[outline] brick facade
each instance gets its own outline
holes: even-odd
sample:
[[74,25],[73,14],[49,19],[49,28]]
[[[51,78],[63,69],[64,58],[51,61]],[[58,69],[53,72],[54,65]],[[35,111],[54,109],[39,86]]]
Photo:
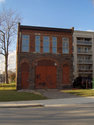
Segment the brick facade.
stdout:
[[[72,44],[72,39],[73,29],[65,29],[53,28],[37,27],[27,26],[23,26],[19,24],[18,28],[18,32],[17,51],[17,68],[16,66],[17,72],[17,89],[25,89],[25,85],[23,88],[23,84],[25,84],[27,85],[26,89],[45,88],[56,88],[60,89],[69,88],[72,86],[73,72],[73,63]],[[22,37],[23,33],[25,35],[30,35],[29,50],[29,52],[22,52]],[[39,71],[35,71],[38,69],[39,70],[40,68],[40,73],[41,73],[41,69],[43,73],[44,72],[42,80],[42,82],[44,78],[45,80],[46,74],[47,71],[49,76],[48,80],[50,81],[45,85],[44,83],[41,83],[37,85],[37,77],[39,77],[36,72],[39,72]],[[62,37],[66,37],[69,38],[69,54],[62,54]],[[50,40],[50,53],[43,53],[43,36],[49,36]],[[38,35],[40,36],[40,53],[36,53],[35,50],[35,36]],[[55,54],[52,53],[52,36],[58,37],[57,38],[57,53]],[[52,84],[50,78],[50,76],[56,84],[56,87],[53,82]],[[56,78],[54,78],[53,74],[55,74],[55,73],[53,73],[56,68],[56,75],[55,76]],[[51,66],[53,67],[51,71],[53,72],[51,74],[50,70]],[[26,76],[27,78],[27,79],[22,78]],[[25,79],[27,82],[28,83],[24,83]],[[28,67],[29,67],[27,71],[26,67]],[[28,66],[25,67],[25,64],[26,65]],[[29,75],[26,75],[27,73]],[[48,71],[47,69],[48,66]],[[40,67],[39,69],[39,65]],[[43,67],[44,65],[44,69]],[[56,81],[54,80],[56,79]],[[41,67],[42,65],[42,68]]]

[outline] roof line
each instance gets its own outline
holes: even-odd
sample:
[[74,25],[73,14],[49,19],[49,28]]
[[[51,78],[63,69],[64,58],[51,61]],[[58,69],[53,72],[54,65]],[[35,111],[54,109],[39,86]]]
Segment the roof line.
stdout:
[[29,30],[34,30],[47,31],[54,31],[63,32],[61,31],[68,32],[73,32],[74,28],[73,27],[70,29],[60,28],[46,27],[34,26],[20,25],[20,29]]

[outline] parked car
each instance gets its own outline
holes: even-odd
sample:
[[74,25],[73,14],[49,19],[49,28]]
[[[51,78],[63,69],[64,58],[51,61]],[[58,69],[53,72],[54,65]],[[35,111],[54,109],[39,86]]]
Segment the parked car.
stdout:
[[77,78],[73,80],[73,88],[78,88],[87,89],[92,88],[92,78],[88,77],[82,77],[81,76],[77,77]]

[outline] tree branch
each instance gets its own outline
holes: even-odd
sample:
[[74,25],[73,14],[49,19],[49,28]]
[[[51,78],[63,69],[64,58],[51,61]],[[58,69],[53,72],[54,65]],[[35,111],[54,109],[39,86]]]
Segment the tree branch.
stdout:
[[0,53],[1,55],[5,56],[5,54],[1,52]]
[[3,44],[4,40],[0,38],[0,40]]
[[1,46],[0,48],[5,51],[5,48]]

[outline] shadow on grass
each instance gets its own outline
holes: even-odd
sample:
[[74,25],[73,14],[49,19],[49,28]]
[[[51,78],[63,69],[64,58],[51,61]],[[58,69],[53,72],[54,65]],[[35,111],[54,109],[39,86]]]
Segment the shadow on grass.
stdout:
[[19,92],[15,90],[14,91],[12,90],[1,90],[0,93],[0,101],[20,101],[33,100],[40,100],[47,99],[45,96],[37,94],[26,92]]

